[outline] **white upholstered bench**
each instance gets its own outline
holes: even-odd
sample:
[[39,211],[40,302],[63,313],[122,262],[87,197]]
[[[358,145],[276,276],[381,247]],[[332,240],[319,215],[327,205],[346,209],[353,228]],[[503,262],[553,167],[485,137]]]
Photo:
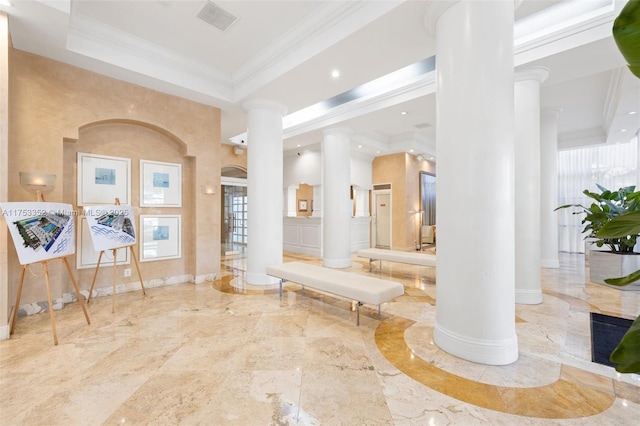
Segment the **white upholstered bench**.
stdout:
[[280,279],[280,297],[282,297],[283,283],[289,281],[300,284],[304,292],[305,286],[347,298],[356,301],[357,319],[357,325],[359,325],[359,307],[363,304],[377,305],[379,314],[381,304],[404,294],[404,286],[396,282],[324,267],[298,262],[290,262],[277,265],[267,266],[266,274]]
[[382,260],[423,266],[436,267],[436,255],[432,255],[418,252],[410,252],[389,250],[385,249],[370,248],[359,250],[357,253],[359,257],[369,258],[369,265],[371,271],[371,263],[377,260],[380,260],[380,269]]

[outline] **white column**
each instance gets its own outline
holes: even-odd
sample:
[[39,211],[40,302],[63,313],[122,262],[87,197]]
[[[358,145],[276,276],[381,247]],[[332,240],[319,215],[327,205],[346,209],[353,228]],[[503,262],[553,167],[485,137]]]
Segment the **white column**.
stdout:
[[242,105],[248,111],[247,139],[248,144],[247,203],[248,212],[247,233],[247,260],[246,283],[260,285],[277,284],[278,280],[266,274],[266,266],[282,263],[283,241],[283,218],[282,214],[283,198],[283,133],[282,118],[286,111],[285,106],[278,102],[265,99],[251,99]]
[[322,145],[323,205],[323,266],[334,268],[346,268],[351,266],[351,239],[350,227],[351,223],[350,198],[350,130],[342,128],[333,128],[322,131],[324,136]]
[[313,200],[312,213],[312,217],[322,217],[322,185],[313,185]]
[[285,216],[289,217],[293,217],[297,216],[297,192],[298,186],[290,186],[284,191],[285,195],[285,204],[284,208]]
[[541,111],[541,128],[540,132],[541,140],[541,256],[541,266],[545,268],[559,268],[559,262],[558,253],[559,249],[558,234],[558,213],[553,210],[559,206],[558,199],[558,129],[558,119],[562,110],[558,108],[552,108]]
[[538,304],[543,302],[541,286],[541,269],[540,199],[540,85],[549,77],[549,69],[541,67],[530,67],[515,73],[514,100],[515,130],[515,284],[515,301],[520,304]]
[[355,188],[355,202],[356,208],[355,217],[370,217],[369,198],[369,189]]
[[429,4],[425,21],[428,27],[435,21],[437,70],[437,133],[436,146],[438,157],[436,172],[438,182],[437,201],[438,266],[436,272],[436,318],[434,326],[434,342],[444,350],[465,360],[494,365],[504,365],[516,361],[518,356],[517,337],[515,332],[514,235],[514,150],[513,43],[514,5],[512,1],[436,1]]

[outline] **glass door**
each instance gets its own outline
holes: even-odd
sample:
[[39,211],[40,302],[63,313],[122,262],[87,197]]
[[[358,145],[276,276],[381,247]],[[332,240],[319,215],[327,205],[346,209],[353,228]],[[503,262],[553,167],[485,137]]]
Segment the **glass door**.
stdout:
[[224,254],[237,254],[245,251],[247,240],[247,187],[223,185],[224,202],[223,209],[223,225],[222,240]]

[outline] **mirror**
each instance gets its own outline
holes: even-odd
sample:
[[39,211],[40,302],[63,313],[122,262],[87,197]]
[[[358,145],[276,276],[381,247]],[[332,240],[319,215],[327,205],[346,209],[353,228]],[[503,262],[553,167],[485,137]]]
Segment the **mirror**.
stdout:
[[428,172],[420,171],[420,187],[421,209],[421,246],[430,245],[435,244],[436,207],[436,176]]

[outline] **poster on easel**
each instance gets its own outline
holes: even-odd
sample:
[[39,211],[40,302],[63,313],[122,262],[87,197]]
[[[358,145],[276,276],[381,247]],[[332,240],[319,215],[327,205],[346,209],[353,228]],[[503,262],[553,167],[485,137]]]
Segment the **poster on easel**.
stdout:
[[95,251],[111,250],[136,244],[136,234],[133,207],[121,205],[102,205],[100,206],[88,206],[84,207],[84,214],[86,218]]
[[1,209],[16,249],[20,264],[24,265],[75,254],[75,239],[74,218],[75,212],[71,204],[42,202],[5,202],[0,204]]

